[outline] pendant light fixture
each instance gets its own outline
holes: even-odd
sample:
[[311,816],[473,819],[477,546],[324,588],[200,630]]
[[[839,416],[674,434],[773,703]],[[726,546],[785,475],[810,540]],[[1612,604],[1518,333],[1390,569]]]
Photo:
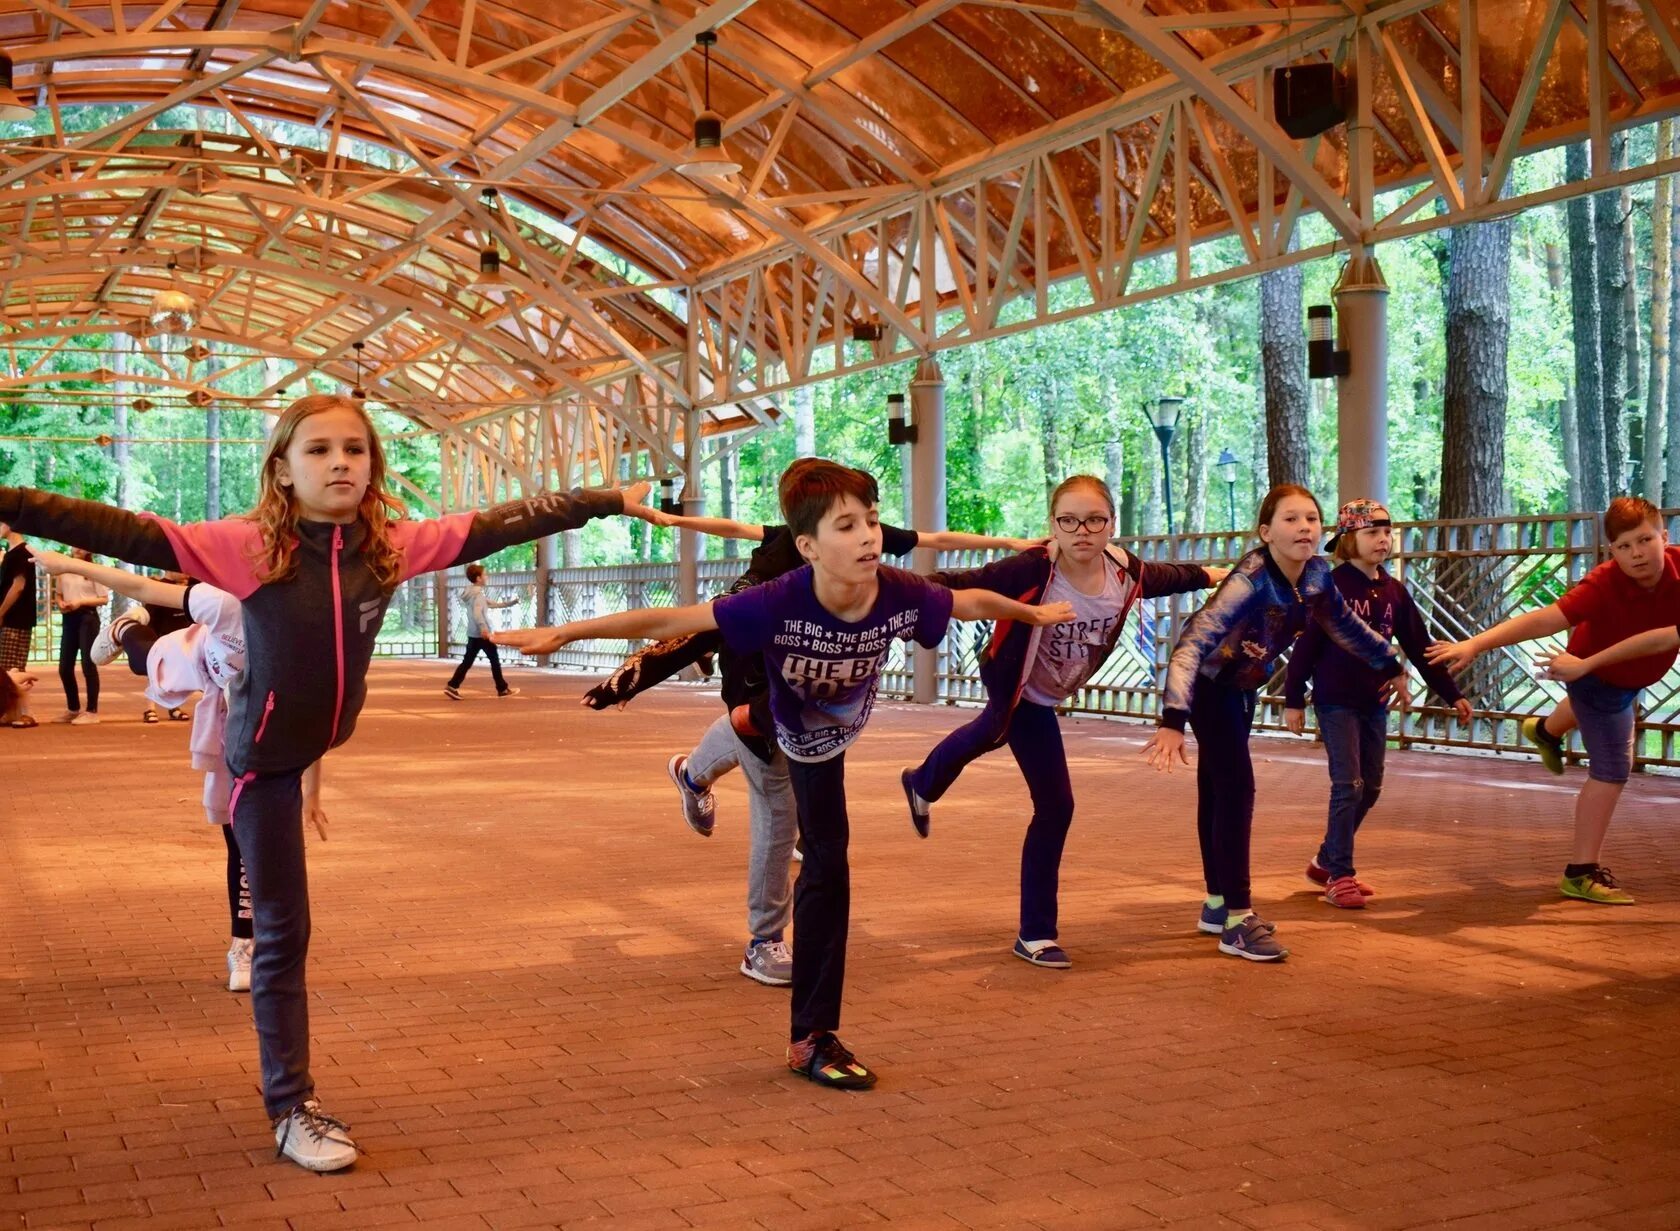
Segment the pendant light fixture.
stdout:
[[173,284],[177,266],[175,259],[171,258],[167,265],[172,285],[156,292],[153,298],[147,322],[152,333],[167,335],[184,335],[190,331],[196,322],[197,305],[189,294]]
[[[474,287],[489,290],[504,289],[508,284],[502,272],[500,254],[495,241],[493,229],[486,229],[486,246],[480,252],[478,272],[471,282]],[[486,187],[481,192],[481,204],[486,212],[494,219],[500,218],[499,192],[495,187]]]
[[35,107],[20,97],[14,90],[14,65],[9,55],[0,51],[0,120],[11,121],[24,121],[32,119],[35,114]]
[[350,396],[357,400],[365,400],[367,396],[363,383],[363,351],[366,343],[359,340],[352,343],[352,348],[355,353],[356,379]]
[[710,50],[717,42],[716,31],[706,30],[696,36],[696,45],[702,48],[704,57],[704,109],[695,118],[693,128],[693,146],[676,168],[682,174],[704,178],[723,178],[738,174],[742,169],[741,164],[730,157],[723,147],[722,136],[723,117],[711,108],[709,81]]

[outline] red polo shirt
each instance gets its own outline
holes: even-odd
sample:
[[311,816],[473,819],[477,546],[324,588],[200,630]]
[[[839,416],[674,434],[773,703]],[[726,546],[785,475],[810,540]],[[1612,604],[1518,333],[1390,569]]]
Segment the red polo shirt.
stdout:
[[[1558,605],[1573,629],[1567,648],[1575,657],[1586,658],[1636,634],[1680,624],[1680,546],[1672,545],[1665,549],[1664,567],[1658,585],[1647,590],[1629,578],[1613,560],[1598,565],[1558,600]],[[1659,681],[1676,661],[1675,650],[1612,664],[1594,673],[1606,683],[1623,688],[1644,688]]]

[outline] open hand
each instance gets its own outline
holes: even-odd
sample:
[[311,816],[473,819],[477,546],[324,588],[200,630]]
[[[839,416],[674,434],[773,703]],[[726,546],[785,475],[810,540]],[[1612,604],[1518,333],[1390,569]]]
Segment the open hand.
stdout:
[[511,647],[528,655],[537,656],[552,653],[570,642],[564,626],[512,630],[494,633],[490,639],[496,644]]
[[1208,576],[1210,586],[1217,587],[1232,571],[1228,568],[1223,568],[1208,566],[1203,566]]
[[647,502],[652,490],[652,483],[647,480],[639,480],[620,488],[623,499],[625,514],[631,516],[642,516],[632,506],[647,508]]
[[1411,699],[1407,677],[1403,673],[1384,682],[1378,690],[1378,699],[1394,701],[1401,710],[1411,707]]
[[1072,603],[1066,601],[1039,605],[1032,608],[1033,615],[1031,622],[1038,626],[1046,626],[1071,622],[1077,617]]
[[1425,651],[1425,658],[1432,665],[1443,666],[1453,674],[1461,673],[1479,653],[1479,649],[1469,640],[1457,642],[1438,642],[1430,644]]
[[1458,723],[1465,726],[1469,726],[1472,720],[1473,710],[1470,702],[1464,698],[1460,698],[1451,707]]
[[27,671],[11,669],[7,671],[8,677],[21,693],[27,692],[33,688],[38,681],[38,676]]
[[1175,760],[1187,766],[1191,763],[1187,754],[1183,732],[1170,727],[1158,727],[1154,736],[1145,746],[1144,753],[1148,764],[1158,771],[1173,773]]
[[1284,714],[1284,723],[1287,730],[1294,735],[1303,735],[1305,731],[1305,714],[1304,709],[1292,708],[1286,708]]
[[318,800],[310,800],[305,802],[304,813],[305,823],[314,828],[319,838],[324,842],[328,837],[328,818]]
[[1049,540],[1045,538],[1016,538],[1008,540],[1009,549],[1018,553],[1027,551],[1033,548],[1045,545]]
[[44,571],[52,575],[56,576],[72,570],[72,566],[76,563],[71,557],[49,549],[31,547],[29,554],[33,562]]
[[1535,660],[1536,666],[1542,669],[1541,673],[1546,679],[1564,682],[1572,682],[1587,674],[1584,660],[1565,651],[1560,650],[1537,656]]

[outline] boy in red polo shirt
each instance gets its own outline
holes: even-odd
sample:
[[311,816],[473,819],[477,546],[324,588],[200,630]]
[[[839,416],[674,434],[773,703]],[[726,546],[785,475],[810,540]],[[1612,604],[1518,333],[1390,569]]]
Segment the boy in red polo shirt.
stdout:
[[[1575,812],[1574,851],[1559,886],[1564,896],[1607,905],[1632,905],[1634,900],[1598,861],[1605,836],[1632,766],[1636,702],[1641,690],[1661,679],[1677,659],[1674,648],[1621,659],[1593,656],[1638,635],[1680,624],[1680,547],[1670,545],[1658,508],[1640,497],[1622,497],[1612,501],[1603,519],[1612,559],[1597,566],[1551,606],[1513,618],[1462,642],[1437,644],[1427,653],[1431,662],[1446,664],[1457,673],[1481,652],[1572,629],[1566,652],[1571,660],[1593,659],[1595,668],[1568,682],[1568,704],[1588,754],[1589,778],[1578,796]],[[1545,749],[1566,734],[1570,718],[1561,711],[1524,724],[1525,732]]]

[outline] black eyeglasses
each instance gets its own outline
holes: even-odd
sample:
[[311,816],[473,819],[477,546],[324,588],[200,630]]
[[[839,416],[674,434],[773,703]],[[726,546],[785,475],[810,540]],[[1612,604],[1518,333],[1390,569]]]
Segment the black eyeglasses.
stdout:
[[1082,519],[1069,515],[1061,515],[1054,519],[1056,526],[1062,531],[1070,534],[1082,529],[1091,532],[1101,531],[1110,523],[1111,517],[1107,515],[1096,515]]

